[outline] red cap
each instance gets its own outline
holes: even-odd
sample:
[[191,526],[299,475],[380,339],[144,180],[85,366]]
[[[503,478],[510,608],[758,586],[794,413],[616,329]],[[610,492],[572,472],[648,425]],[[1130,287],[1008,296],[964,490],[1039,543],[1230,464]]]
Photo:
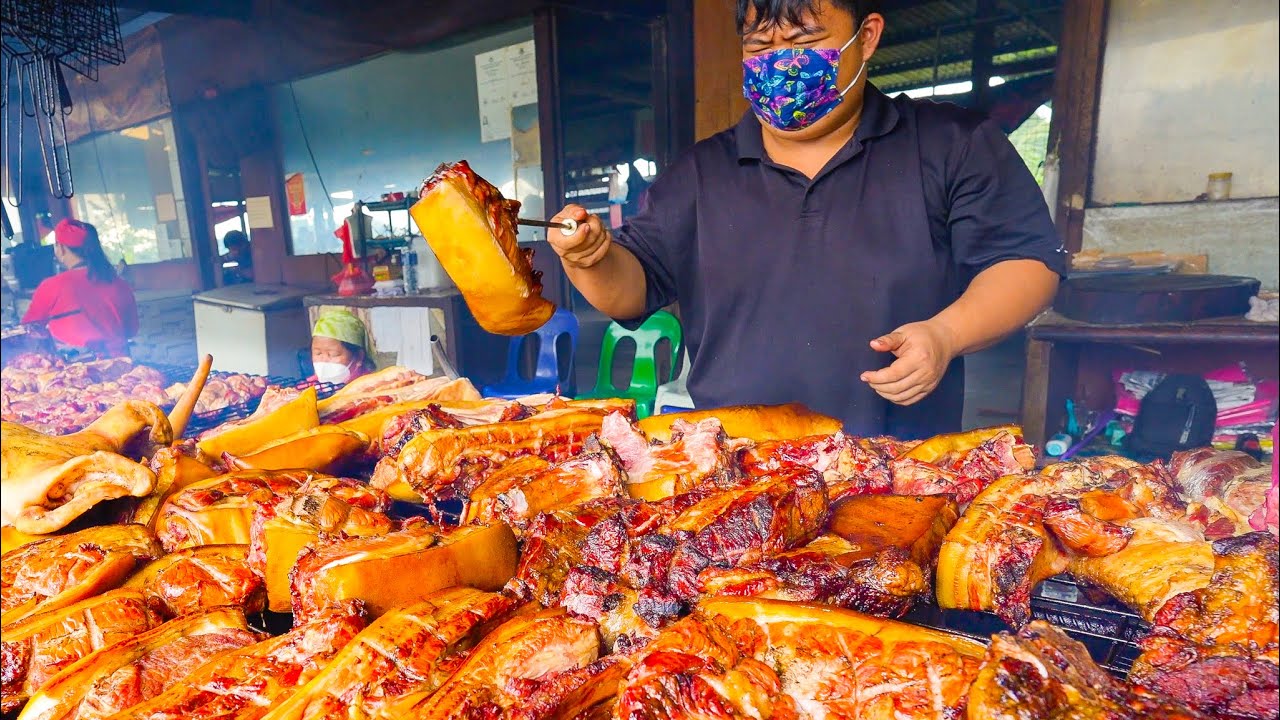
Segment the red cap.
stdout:
[[56,226],[54,230],[55,238],[55,242],[66,247],[75,248],[83,247],[87,237],[87,232],[83,225],[63,218]]

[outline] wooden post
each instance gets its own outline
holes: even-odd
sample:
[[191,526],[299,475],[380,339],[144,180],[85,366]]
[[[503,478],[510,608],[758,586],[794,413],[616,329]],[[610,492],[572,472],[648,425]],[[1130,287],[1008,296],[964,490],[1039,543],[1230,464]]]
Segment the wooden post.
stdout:
[[1060,165],[1056,220],[1061,240],[1071,253],[1081,250],[1085,206],[1088,200],[1096,135],[1096,126],[1109,0],[1066,0],[1063,10],[1063,30],[1059,47],[1053,94],[1053,110],[1048,147],[1058,152]]
[[748,108],[742,93],[741,41],[734,23],[734,4],[732,0],[694,0],[693,18],[694,30],[694,51],[695,133],[696,139],[703,139],[734,125]]
[[978,0],[971,47],[972,108],[986,114],[990,109],[990,79],[992,75],[994,38],[994,24],[996,9],[994,0]]

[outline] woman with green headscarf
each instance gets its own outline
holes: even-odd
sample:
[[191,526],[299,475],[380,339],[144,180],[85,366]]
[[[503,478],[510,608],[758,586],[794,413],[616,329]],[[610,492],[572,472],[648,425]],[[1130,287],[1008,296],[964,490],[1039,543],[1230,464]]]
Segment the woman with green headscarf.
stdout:
[[330,310],[319,315],[312,332],[311,355],[317,382],[344,384],[375,369],[367,353],[368,342],[365,325],[351,312],[344,310]]

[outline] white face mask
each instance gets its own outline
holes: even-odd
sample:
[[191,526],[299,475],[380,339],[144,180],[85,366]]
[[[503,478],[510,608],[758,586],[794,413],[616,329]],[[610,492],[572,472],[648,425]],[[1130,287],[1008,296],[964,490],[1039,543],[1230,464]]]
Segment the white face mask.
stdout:
[[351,376],[351,370],[348,365],[331,362],[314,362],[314,368],[316,377],[319,382],[336,384],[347,382]]

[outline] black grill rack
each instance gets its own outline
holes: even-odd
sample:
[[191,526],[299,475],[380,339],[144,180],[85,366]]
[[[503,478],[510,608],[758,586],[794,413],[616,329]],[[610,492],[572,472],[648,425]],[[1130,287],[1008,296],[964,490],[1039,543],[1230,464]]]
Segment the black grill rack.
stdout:
[[[1139,653],[1137,641],[1149,632],[1150,626],[1133,612],[1111,601],[1096,604],[1087,597],[1083,588],[1067,576],[1059,576],[1043,582],[1032,595],[1031,605],[1033,617],[1051,623],[1085,645],[1096,662],[1118,677],[1125,677]],[[986,643],[993,634],[1012,631],[1008,625],[992,614],[972,611],[945,610],[931,604],[917,607],[903,619],[910,622],[966,636]]]
[[[261,400],[261,394],[241,403],[227,406],[216,410],[194,414],[189,423],[185,435],[191,437],[227,422],[244,419],[255,412]],[[267,386],[302,389],[314,385],[317,390],[317,396],[321,399],[329,397],[342,386],[329,383],[313,383],[303,379],[278,376],[265,376]],[[195,372],[195,368],[171,365],[149,365],[163,374],[168,383],[189,382]],[[231,374],[213,371],[209,377]]]

